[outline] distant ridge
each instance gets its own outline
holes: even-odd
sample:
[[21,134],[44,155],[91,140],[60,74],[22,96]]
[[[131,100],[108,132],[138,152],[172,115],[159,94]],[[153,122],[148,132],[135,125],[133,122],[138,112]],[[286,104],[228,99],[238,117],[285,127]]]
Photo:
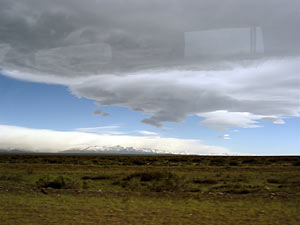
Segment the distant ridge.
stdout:
[[146,148],[142,148],[124,147],[117,145],[115,146],[108,146],[110,147],[102,146],[90,146],[83,148],[77,149],[77,148],[54,152],[50,150],[48,151],[30,151],[15,149],[0,149],[0,154],[110,154],[131,155],[170,155],[173,153],[164,153],[154,149]]
[[124,147],[117,145],[118,146],[106,147],[94,146],[90,146],[86,148],[82,149],[74,149],[66,150],[58,152],[58,153],[69,154],[129,154],[142,155],[165,154],[169,154],[167,153],[162,153],[156,150],[145,148],[138,149],[131,147]]
[[18,149],[8,150],[0,149],[0,154],[27,154],[34,153],[34,152],[23,150],[16,150]]
[[[69,149],[61,151],[54,151],[50,149],[47,151],[43,150],[43,151],[34,150],[36,151],[29,151],[21,149],[0,149],[0,154],[64,154],[62,155],[69,154],[97,154],[112,155],[110,154],[117,155],[193,155],[191,154],[164,152],[156,149],[146,148],[123,147],[119,145],[113,146],[100,146],[96,145],[94,146],[90,146],[86,147]],[[211,153],[209,154],[193,154],[196,155],[207,155],[214,156],[218,155],[227,156],[237,156],[241,154],[223,154]]]

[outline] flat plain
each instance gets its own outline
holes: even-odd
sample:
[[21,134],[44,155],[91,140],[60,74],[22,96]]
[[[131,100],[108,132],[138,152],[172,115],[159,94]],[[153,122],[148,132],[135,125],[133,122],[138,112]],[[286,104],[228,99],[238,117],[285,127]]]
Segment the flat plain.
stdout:
[[26,154],[0,154],[0,225],[48,224],[52,225],[80,224],[84,225],[91,224],[99,225],[104,224],[206,224],[232,224],[299,224],[300,218],[300,156],[271,156],[267,157],[243,156],[191,156],[169,155],[126,155]]

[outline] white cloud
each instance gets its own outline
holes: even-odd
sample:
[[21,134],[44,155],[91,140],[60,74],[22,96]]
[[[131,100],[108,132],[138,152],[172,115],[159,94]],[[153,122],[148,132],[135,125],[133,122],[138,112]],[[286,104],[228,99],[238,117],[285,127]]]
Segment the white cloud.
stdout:
[[227,140],[231,139],[231,138],[229,134],[225,134],[221,136],[218,137],[225,140]]
[[147,131],[141,130],[137,132],[143,135],[150,135],[157,136],[158,134],[159,133]]
[[[217,111],[206,113],[202,113],[198,114],[198,116],[206,118],[200,123],[203,125],[209,126],[217,130],[225,130],[231,127],[250,128],[257,128],[262,126],[258,124],[260,120],[266,121],[269,121],[275,124],[285,124],[284,120],[279,117],[280,116],[273,115],[267,116],[261,115],[257,115],[247,112],[229,112],[225,110],[219,110],[221,111]],[[233,132],[238,132],[238,130],[233,130]]]
[[252,128],[256,128],[261,126],[258,124],[257,120],[261,119],[261,116],[254,115],[250,113],[246,112],[230,112],[223,110],[219,110],[221,111],[217,111],[206,113],[198,114],[198,116],[206,118],[200,123],[203,125],[209,126],[217,130],[224,130],[229,128],[230,127]]
[[0,125],[0,149],[16,149],[43,152],[54,152],[71,149],[84,149],[96,147],[112,147],[118,145],[124,147],[132,147],[139,150],[148,149],[153,149],[160,153],[191,154],[232,154],[229,150],[223,147],[207,145],[198,140],[188,139],[164,138],[157,137],[123,136],[105,135],[77,132],[63,132],[50,130],[34,129],[12,126]]
[[103,134],[114,135],[118,135],[125,134],[122,132],[116,131],[121,127],[116,125],[112,125],[110,126],[105,126],[93,127],[81,128],[77,128],[75,131],[77,132],[92,133]]

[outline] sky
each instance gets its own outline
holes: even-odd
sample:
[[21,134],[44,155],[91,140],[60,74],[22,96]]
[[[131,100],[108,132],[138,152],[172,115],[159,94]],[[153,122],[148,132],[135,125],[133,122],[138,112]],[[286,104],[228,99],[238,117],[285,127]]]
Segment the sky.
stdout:
[[140,151],[153,150],[164,153],[199,154],[300,155],[300,135],[300,32],[296,23],[300,20],[300,3],[295,0],[284,1],[267,0],[263,2],[256,0],[231,0],[225,3],[218,0],[206,1],[192,0],[140,1],[134,0],[122,1],[94,0],[80,1],[0,0],[0,149],[19,149],[33,151],[60,151],[74,149],[103,149],[116,146],[132,147]]

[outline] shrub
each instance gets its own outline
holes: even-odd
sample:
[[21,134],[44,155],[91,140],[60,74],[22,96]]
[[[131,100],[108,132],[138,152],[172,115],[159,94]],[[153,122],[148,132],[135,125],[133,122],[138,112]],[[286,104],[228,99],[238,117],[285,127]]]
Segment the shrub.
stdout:
[[239,163],[235,161],[232,161],[228,164],[231,166],[238,166],[239,164]]
[[85,180],[101,180],[110,179],[111,177],[107,175],[100,175],[96,176],[84,176],[80,179]]
[[49,177],[43,177],[39,179],[36,183],[37,186],[40,187],[45,188],[62,189],[73,189],[77,188],[78,184],[74,182],[70,179],[66,177],[61,176],[57,176],[59,177],[53,178],[52,179]]
[[292,165],[296,166],[300,166],[300,161],[296,162]]
[[33,172],[34,172],[32,167],[28,167],[26,170],[26,173],[29,175],[33,174]]
[[267,179],[268,184],[269,183],[278,184],[281,182],[277,179]]
[[211,179],[203,179],[195,178],[193,181],[193,183],[200,184],[216,184],[219,182],[217,180]]
[[178,191],[184,191],[186,188],[186,183],[184,178],[170,172],[165,174],[167,175],[162,179],[152,183],[152,185],[148,188],[152,191],[158,192],[167,191],[171,192]]
[[224,189],[224,192],[228,193],[237,194],[247,194],[256,192],[260,191],[260,187],[259,186],[245,185],[237,184],[233,184],[235,185],[225,185],[218,188]]
[[184,191],[184,190],[186,186],[185,179],[181,177],[174,173],[170,172],[148,171],[150,172],[139,172],[131,174],[125,177],[121,180],[116,181],[112,184],[117,185],[119,185],[130,190],[139,191],[147,191],[160,192],[165,191],[169,192],[180,191]]
[[224,166],[225,164],[225,160],[221,158],[219,159],[215,159],[211,160],[209,165],[212,166]]
[[87,181],[83,181],[82,188],[84,189],[88,189],[89,187],[88,182]]
[[1,175],[0,177],[0,181],[8,181],[15,182],[19,182],[23,180],[23,177],[20,175]]
[[146,165],[146,162],[142,159],[136,159],[132,161],[132,164],[140,166],[138,165]]
[[233,192],[231,193],[238,194],[248,194],[254,191],[252,191],[252,190],[244,188],[240,189],[231,191]]
[[255,164],[258,162],[254,159],[246,159],[241,162],[244,164]]
[[130,180],[134,178],[138,178],[140,181],[144,182],[156,180],[160,180],[167,177],[170,173],[155,171],[151,171],[147,172],[137,172],[129,175],[122,179],[125,180]]

